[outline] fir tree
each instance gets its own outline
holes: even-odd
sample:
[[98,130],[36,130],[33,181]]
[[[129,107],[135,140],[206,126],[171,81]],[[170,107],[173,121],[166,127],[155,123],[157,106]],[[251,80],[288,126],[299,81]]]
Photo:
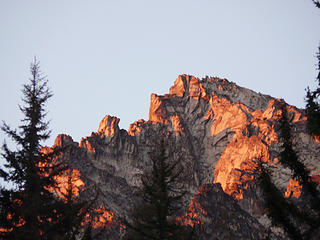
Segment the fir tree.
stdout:
[[[24,115],[24,119],[19,127],[19,131],[12,130],[5,122],[1,128],[17,145],[17,149],[13,151],[4,142],[2,156],[6,160],[5,169],[1,169],[0,176],[4,181],[13,183],[14,188],[8,189],[1,187],[0,194],[0,235],[1,239],[28,239],[32,240],[43,239],[71,239],[69,232],[74,230],[74,226],[67,225],[66,219],[79,216],[80,206],[74,204],[70,201],[64,202],[60,197],[56,195],[54,189],[58,188],[55,177],[67,169],[65,165],[54,163],[55,155],[62,150],[56,150],[51,153],[46,153],[41,150],[41,143],[49,138],[50,132],[48,129],[48,123],[45,119],[46,115],[45,105],[52,96],[52,94],[48,87],[48,80],[41,74],[39,63],[35,58],[30,68],[31,76],[29,83],[23,86],[23,99],[24,105],[20,109]],[[58,231],[58,227],[63,229],[63,233]],[[68,207],[69,212],[65,212]]]
[[258,160],[258,165],[256,171],[257,181],[262,190],[263,195],[264,199],[264,207],[267,211],[267,215],[271,221],[273,226],[277,226],[282,228],[288,235],[291,239],[296,240],[302,240],[302,235],[300,231],[294,223],[290,213],[292,213],[295,215],[299,215],[298,209],[291,203],[286,199],[284,197],[281,191],[275,186],[270,177],[270,171]]
[[191,230],[186,227],[180,226],[175,220],[182,207],[182,198],[186,195],[180,180],[179,179],[182,175],[182,170],[178,170],[177,163],[179,162],[170,163],[165,150],[163,141],[159,150],[151,157],[152,161],[152,170],[150,174],[143,175],[141,179],[142,181],[141,202],[133,211],[131,215],[132,221],[125,221],[128,229],[125,239],[132,240],[137,239],[141,240],[146,239],[164,240],[165,239],[193,239],[193,234]]
[[320,109],[319,105],[316,101],[316,94],[309,89],[309,87],[307,88],[306,99],[306,108],[307,122],[307,126],[309,133],[318,136],[320,136],[320,121],[319,123],[320,115]]
[[[283,102],[281,106],[282,113],[279,122],[280,133],[279,136],[279,140],[282,146],[282,150],[280,153],[279,160],[282,165],[289,168],[292,172],[292,178],[298,181],[302,185],[304,194],[309,197],[305,199],[306,203],[304,209],[300,209],[289,199],[285,199],[282,192],[275,186],[270,177],[270,172],[258,161],[258,167],[256,171],[258,183],[262,190],[264,198],[264,202],[268,217],[271,219],[273,225],[281,227],[288,235],[292,239],[310,239],[315,231],[319,229],[320,225],[320,196],[316,184],[311,179],[309,170],[305,166],[299,159],[293,148],[291,129],[286,108],[286,104]],[[306,227],[303,231],[297,223],[303,223]]]
[[312,1],[318,9],[319,7],[320,9],[320,4],[319,0],[312,0]]
[[313,200],[312,202],[317,204],[312,204],[314,209],[320,214],[320,197],[319,192],[317,189],[317,185],[312,181],[310,176],[310,172],[303,163],[299,159],[296,153],[293,148],[291,131],[291,127],[287,116],[288,114],[284,103],[281,108],[282,108],[282,115],[280,121],[280,140],[282,144],[282,149],[279,160],[281,164],[288,168],[292,171],[292,175],[293,179],[297,180],[303,186],[306,193],[310,194]]
[[305,183],[309,182],[310,179],[309,174],[310,174],[308,170],[301,161],[298,160],[298,157],[296,153],[293,149],[292,139],[291,132],[291,127],[288,118],[288,113],[287,112],[285,103],[282,103],[281,108],[281,113],[282,111],[281,117],[279,121],[280,125],[279,126],[280,130],[279,139],[282,145],[282,150],[280,153],[280,160],[279,158],[280,163],[286,167],[290,168],[293,172],[293,178],[304,184]]
[[95,199],[91,201],[84,201],[79,199],[79,196],[76,192],[75,182],[79,179],[74,177],[73,172],[69,170],[63,172],[63,176],[67,178],[67,183],[65,191],[59,191],[59,197],[62,197],[63,201],[59,201],[59,203],[56,208],[57,212],[62,213],[54,227],[51,231],[53,234],[58,233],[59,236],[63,236],[62,239],[67,240],[90,239],[88,235],[92,233],[86,230],[90,228],[90,224],[87,226],[83,226],[86,216],[89,212],[89,210]]
[[316,90],[312,91],[311,91],[309,87],[307,88],[306,101],[306,107],[307,123],[307,127],[309,131],[309,133],[318,136],[320,136],[320,106],[319,102],[320,94],[320,45],[318,51],[317,55],[318,63],[317,70],[319,71],[317,77],[318,86]]

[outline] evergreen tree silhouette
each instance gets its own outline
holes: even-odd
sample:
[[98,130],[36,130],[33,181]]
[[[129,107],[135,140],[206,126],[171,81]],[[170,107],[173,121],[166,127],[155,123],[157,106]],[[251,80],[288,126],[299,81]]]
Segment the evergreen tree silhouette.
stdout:
[[320,46],[319,46],[317,55],[318,63],[317,70],[319,71],[317,77],[318,86],[316,90],[312,91],[311,91],[309,87],[307,88],[306,99],[306,107],[307,123],[307,127],[309,131],[309,133],[318,136],[320,136]]
[[50,132],[48,128],[49,123],[45,119],[47,113],[45,109],[45,105],[52,96],[52,94],[48,87],[48,82],[46,77],[41,74],[39,61],[35,58],[30,67],[31,77],[28,84],[24,84],[22,92],[24,105],[19,107],[24,116],[18,131],[12,130],[5,122],[1,128],[17,145],[16,150],[10,150],[6,142],[3,145],[2,157],[6,160],[5,169],[0,169],[0,176],[4,181],[12,183],[14,187],[9,189],[2,186],[0,190],[0,235],[1,239],[24,239],[28,240],[47,239],[73,239],[69,233],[75,229],[75,226],[71,226],[64,220],[74,218],[72,223],[82,217],[79,213],[83,205],[74,204],[70,199],[65,203],[61,197],[56,195],[54,190],[58,187],[55,177],[62,173],[66,170],[66,165],[55,163],[54,158],[62,149],[57,149],[50,153],[45,153],[41,148],[41,143],[50,137]]
[[[293,140],[291,133],[291,127],[288,118],[288,114],[284,103],[281,108],[282,114],[280,121],[280,141],[282,142],[282,146],[283,150],[281,151],[279,160],[282,165],[289,168],[292,172],[293,179],[297,180],[304,187],[306,192],[311,195],[314,200],[320,203],[319,192],[317,189],[317,185],[311,179],[310,172],[303,163],[299,159],[296,153],[293,148],[292,140]],[[320,212],[320,205],[317,204],[313,207]]]
[[312,0],[312,1],[318,9],[319,7],[320,9],[320,4],[319,0]]
[[182,205],[182,198],[184,197],[185,193],[183,186],[179,180],[182,174],[182,169],[178,170],[177,162],[170,162],[165,150],[164,142],[162,141],[158,150],[155,149],[155,153],[151,156],[152,162],[152,171],[142,176],[142,189],[140,195],[142,201],[133,211],[131,215],[132,221],[124,221],[128,229],[125,239],[130,240],[157,239],[155,240],[174,239],[194,239],[194,235],[192,231],[186,227],[179,225],[175,220]]
[[299,211],[294,205],[284,198],[283,194],[275,185],[272,181],[270,177],[270,171],[260,162],[262,161],[257,161],[258,165],[256,169],[255,168],[255,173],[257,177],[257,181],[262,190],[264,201],[264,207],[267,211],[267,215],[271,221],[272,225],[280,227],[286,232],[291,239],[296,240],[302,240],[302,235],[299,229],[295,225],[291,216],[293,213],[295,216],[299,215]]
[[[312,181],[309,170],[306,167],[299,159],[293,147],[290,122],[289,121],[286,105],[283,101],[281,104],[281,117],[279,120],[279,131],[280,129],[279,139],[282,149],[279,158],[279,162],[285,167],[289,168],[292,173],[292,178],[298,181],[303,188],[304,199],[305,203],[303,210],[297,206],[289,199],[285,199],[281,190],[277,188],[270,178],[270,171],[267,170],[259,160],[258,162],[258,167],[255,171],[257,175],[258,183],[262,190],[264,198],[264,205],[268,216],[271,220],[273,225],[281,227],[287,234],[290,238],[295,240],[300,239],[312,239],[313,236],[316,230],[319,230],[320,226],[320,194],[318,189],[316,183]],[[305,229],[301,229],[300,222],[306,225]]]

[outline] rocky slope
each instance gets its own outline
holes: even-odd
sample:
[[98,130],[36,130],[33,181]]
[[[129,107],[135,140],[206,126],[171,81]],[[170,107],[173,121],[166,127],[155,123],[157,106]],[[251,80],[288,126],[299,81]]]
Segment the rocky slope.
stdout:
[[[170,141],[169,149],[174,160],[178,160],[186,175],[185,184],[189,193],[185,199],[186,213],[202,219],[205,231],[201,235],[201,239],[261,239],[269,224],[256,191],[250,184],[252,177],[244,173],[256,166],[253,160],[258,159],[272,166],[274,180],[288,196],[292,195],[298,197],[301,190],[294,181],[290,181],[290,171],[278,163],[279,146],[278,139],[278,120],[281,114],[280,107],[281,100],[246,89],[224,79],[206,77],[202,79],[187,75],[181,75],[175,81],[168,94],[161,96],[152,93],[148,121],[139,120],[131,124],[128,131],[118,128],[119,118],[107,115],[101,122],[97,131],[82,139],[80,143],[74,142],[70,136],[58,135],[54,146],[65,146],[66,149],[61,159],[69,163],[71,168],[79,171],[86,190],[81,194],[88,197],[95,191],[99,192],[97,205],[105,209],[105,222],[112,222],[112,216],[125,216],[135,203],[134,191],[139,186],[141,174],[150,168],[151,163],[149,154],[160,134],[165,134]],[[315,139],[306,133],[304,111],[287,104],[287,109],[293,127],[294,145],[301,159],[308,167],[316,179],[320,172],[318,158],[320,151],[319,139]],[[117,234],[114,239],[120,239]]]

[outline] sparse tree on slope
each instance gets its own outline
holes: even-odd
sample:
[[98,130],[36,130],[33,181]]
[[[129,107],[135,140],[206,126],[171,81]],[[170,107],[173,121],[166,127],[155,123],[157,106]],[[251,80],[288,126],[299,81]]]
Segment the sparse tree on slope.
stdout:
[[270,171],[258,160],[258,166],[256,170],[258,183],[262,190],[263,195],[264,199],[264,207],[267,211],[267,215],[271,221],[273,226],[277,226],[282,228],[288,235],[291,239],[296,240],[302,240],[302,235],[299,229],[295,225],[291,216],[290,212],[296,215],[298,214],[298,210],[288,200],[284,198],[283,193],[275,186],[270,177]]
[[147,174],[142,177],[141,203],[134,209],[132,215],[131,214],[132,221],[126,223],[128,230],[126,235],[126,239],[131,240],[156,239],[154,240],[175,239],[193,239],[193,233],[189,229],[178,224],[175,219],[182,207],[182,199],[185,193],[179,180],[181,177],[182,171],[177,169],[177,162],[173,163],[170,163],[165,150],[163,141],[160,148],[152,157],[152,170],[150,174]]

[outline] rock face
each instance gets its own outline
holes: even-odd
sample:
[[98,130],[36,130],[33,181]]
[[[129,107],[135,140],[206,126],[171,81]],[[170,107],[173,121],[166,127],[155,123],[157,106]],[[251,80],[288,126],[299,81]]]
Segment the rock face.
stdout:
[[[250,185],[252,178],[245,173],[255,167],[254,160],[259,159],[273,167],[273,181],[285,191],[288,185],[288,192],[299,189],[290,179],[290,171],[279,164],[278,159],[280,147],[278,141],[278,120],[281,114],[280,105],[282,100],[273,98],[241,87],[225,79],[207,77],[200,79],[187,75],[181,75],[175,81],[168,94],[161,96],[152,93],[148,121],[139,120],[130,125],[129,131],[118,129],[119,118],[107,116],[101,121],[98,131],[82,139],[79,144],[72,141],[71,137],[64,135],[58,135],[55,145],[68,146],[61,160],[68,162],[71,168],[79,170],[88,192],[95,187],[100,192],[98,202],[117,216],[125,216],[135,203],[134,194],[136,188],[140,186],[140,175],[151,167],[151,162],[149,154],[155,146],[159,136],[165,134],[171,143],[168,147],[174,160],[178,160],[187,177],[185,182],[188,192],[186,203],[186,210],[192,198],[197,198],[200,205],[206,209],[206,225],[210,231],[204,235],[203,239],[260,239],[266,225],[264,219],[264,211],[252,194],[244,194],[249,189],[253,189]],[[319,141],[306,133],[304,110],[287,105],[295,141],[294,146],[300,158],[308,167],[313,175],[319,175],[320,169],[318,158],[320,151]],[[213,182],[221,185],[221,191],[215,186]],[[226,203],[226,207],[219,209],[220,204]],[[215,229],[222,229],[218,234]]]
[[190,208],[192,209],[192,213],[198,215],[198,218],[205,222],[199,235],[199,239],[221,239],[240,240],[255,239],[259,240],[265,238],[265,230],[261,224],[255,219],[250,216],[247,212],[242,209],[232,197],[224,193],[220,185],[221,184],[203,184],[200,188],[198,193],[192,199]]

